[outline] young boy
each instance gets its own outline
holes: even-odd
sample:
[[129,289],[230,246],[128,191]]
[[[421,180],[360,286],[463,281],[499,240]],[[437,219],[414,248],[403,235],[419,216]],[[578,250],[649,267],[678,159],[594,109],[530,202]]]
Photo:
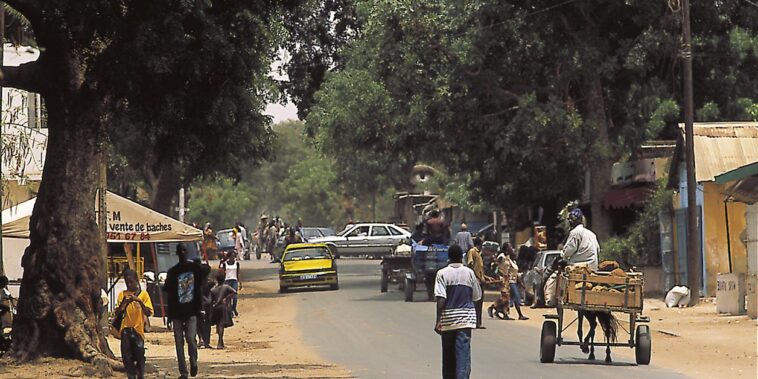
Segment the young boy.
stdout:
[[145,365],[144,330],[145,319],[151,315],[153,311],[152,303],[148,293],[140,289],[136,272],[130,269],[126,269],[123,274],[127,289],[119,294],[116,315],[123,314],[123,320],[120,327],[121,353],[128,379],[139,378],[144,378]]
[[220,272],[216,275],[217,284],[211,291],[212,313],[212,323],[216,325],[216,329],[218,336],[218,342],[217,349],[225,349],[223,338],[225,328],[233,325],[231,317],[229,304],[231,300],[237,292],[230,286],[224,283],[225,281],[225,274]]

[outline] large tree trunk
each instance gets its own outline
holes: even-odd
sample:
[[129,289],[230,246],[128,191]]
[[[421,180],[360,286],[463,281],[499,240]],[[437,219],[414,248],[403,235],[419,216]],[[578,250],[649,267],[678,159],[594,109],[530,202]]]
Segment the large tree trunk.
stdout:
[[21,260],[24,272],[20,290],[18,313],[13,325],[13,344],[8,355],[12,359],[22,362],[41,356],[60,356],[74,358],[93,363],[106,373],[120,364],[113,357],[100,325],[103,309],[100,294],[101,287],[105,282],[104,241],[100,239],[94,209],[98,170],[96,157],[105,147],[102,137],[104,132],[102,99],[83,88],[76,91],[56,91],[47,101],[49,116],[49,135],[47,153],[41,185],[30,223],[30,244]]
[[164,159],[160,164],[160,170],[157,174],[155,180],[151,182],[150,205],[152,209],[167,215],[171,214],[171,206],[174,198],[177,194],[181,184],[178,169],[174,167],[173,163],[169,162]]
[[601,241],[610,237],[612,229],[611,219],[608,212],[603,206],[603,197],[611,188],[611,171],[614,161],[612,147],[609,136],[608,127],[608,120],[606,115],[602,84],[598,75],[593,75],[588,78],[587,89],[587,121],[592,132],[593,144],[592,148],[593,152],[589,165],[591,177],[590,179],[591,227]]

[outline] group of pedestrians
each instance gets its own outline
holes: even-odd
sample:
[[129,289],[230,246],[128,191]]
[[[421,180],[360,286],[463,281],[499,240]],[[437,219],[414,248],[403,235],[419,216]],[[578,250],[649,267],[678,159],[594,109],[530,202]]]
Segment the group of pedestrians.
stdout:
[[[283,222],[281,218],[277,216],[270,220],[264,213],[260,219],[259,225],[254,233],[254,237],[257,242],[257,247],[263,253],[268,253],[272,262],[277,261],[276,250],[285,248],[290,244],[303,242],[302,231],[302,221],[298,220],[294,226]],[[282,237],[282,245],[277,247],[277,243]]]
[[[198,373],[198,348],[210,348],[210,329],[214,325],[218,336],[217,349],[224,349],[224,329],[233,325],[232,315],[237,315],[237,290],[239,286],[239,264],[235,253],[226,258],[211,278],[211,266],[187,258],[187,252],[184,245],[178,244],[176,250],[179,262],[168,270],[164,285],[166,293],[167,317],[173,330],[180,379],[195,377]],[[144,327],[146,320],[153,312],[152,300],[146,290],[141,290],[136,272],[127,268],[123,274],[127,289],[120,293],[114,319],[118,325],[116,334],[121,340],[121,354],[128,378],[143,378],[145,370],[145,331]],[[185,342],[186,352],[189,357],[189,368],[185,354]]]
[[[436,318],[434,330],[441,336],[442,350],[442,375],[444,379],[468,379],[471,373],[471,346],[472,329],[483,328],[481,321],[481,307],[483,295],[482,286],[488,279],[483,273],[481,259],[481,240],[471,239],[472,248],[468,252],[467,261],[471,262],[470,267],[463,264],[464,251],[458,243],[458,234],[455,243],[448,248],[449,265],[437,272],[434,290],[436,301]],[[561,259],[565,260],[569,266],[585,265],[592,269],[597,269],[599,246],[596,235],[584,226],[584,216],[579,208],[569,211],[568,218],[571,229],[562,250]],[[501,288],[501,292],[507,288],[519,315],[519,319],[527,319],[520,310],[520,296],[515,279],[518,274],[517,258],[510,244],[504,244],[497,258],[498,269],[508,287]],[[555,281],[555,272],[546,285],[546,293],[551,281]],[[468,240],[465,235],[460,239]]]

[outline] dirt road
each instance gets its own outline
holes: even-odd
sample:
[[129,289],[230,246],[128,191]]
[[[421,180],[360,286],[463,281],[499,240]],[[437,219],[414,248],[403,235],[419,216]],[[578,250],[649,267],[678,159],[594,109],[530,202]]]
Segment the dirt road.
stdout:
[[[244,262],[242,272],[245,283],[241,291],[239,306],[241,315],[226,333],[226,350],[200,350],[200,378],[309,378],[392,377],[390,373],[404,368],[415,377],[437,377],[438,341],[430,332],[428,322],[433,316],[432,302],[403,303],[401,294],[393,287],[387,295],[378,293],[378,265],[376,261],[345,260],[340,262],[341,289],[337,291],[304,292],[281,295],[277,293],[276,267],[260,261]],[[569,365],[569,372],[593,371],[593,376],[638,377],[670,377],[676,373],[695,378],[756,378],[758,323],[743,316],[729,317],[715,315],[715,304],[706,301],[694,308],[668,309],[659,300],[646,300],[645,314],[650,315],[653,334],[653,368],[633,367],[633,352],[629,349],[613,349],[618,365],[589,364],[576,348],[559,348],[559,365],[540,365],[536,362],[537,350],[532,344],[539,334],[544,309],[527,309],[528,322],[485,320],[488,331],[479,331],[473,342],[478,357],[475,372],[484,373],[491,369],[517,367],[534,377],[559,375]],[[0,378],[42,378],[91,377],[95,375],[94,367],[76,361],[56,359],[44,359],[21,366],[0,366]],[[152,318],[153,331],[147,334],[148,378],[174,378],[178,376],[172,334],[163,327],[160,319]],[[513,341],[520,341],[522,348],[503,352]],[[119,357],[118,341],[111,339],[110,346]],[[417,367],[413,362],[426,362],[424,367]],[[573,337],[576,332],[567,329],[566,334]],[[404,339],[411,339],[408,344],[397,343]],[[430,348],[421,349],[428,341]],[[491,292],[488,301],[496,295]]]

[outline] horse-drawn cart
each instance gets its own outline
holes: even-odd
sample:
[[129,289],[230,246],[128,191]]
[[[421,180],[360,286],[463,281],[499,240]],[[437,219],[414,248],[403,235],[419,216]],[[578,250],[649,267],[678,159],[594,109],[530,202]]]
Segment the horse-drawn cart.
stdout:
[[422,283],[426,286],[428,300],[434,299],[434,288],[437,271],[447,265],[448,261],[448,246],[434,244],[430,246],[418,244],[414,244],[412,248],[411,262],[412,270],[405,272],[404,286],[405,302],[412,302],[416,290],[417,284]]
[[[594,346],[606,346],[606,361],[610,363],[610,347],[627,347],[635,349],[636,364],[645,365],[649,364],[651,357],[651,334],[648,324],[649,318],[641,315],[643,308],[643,278],[641,273],[633,273],[613,274],[609,272],[591,272],[587,270],[583,272],[559,273],[556,287],[558,302],[555,314],[546,314],[541,333],[540,350],[540,362],[549,363],[554,361],[556,346],[567,345],[580,346],[583,352],[590,354],[588,359],[594,359]],[[563,334],[577,319],[579,340],[575,341],[564,340]],[[594,343],[594,330],[599,320],[605,336],[605,343]],[[624,342],[617,342],[615,337],[617,328],[624,329],[630,338]],[[577,311],[578,317],[565,326],[564,315],[566,310]],[[628,329],[612,315],[612,312],[628,314]],[[588,318],[591,328],[586,338],[582,341],[582,326],[584,317]]]
[[[383,293],[387,292],[390,283],[400,283],[401,288],[404,284],[405,273],[412,270],[410,248],[407,255],[396,253],[382,258],[381,267],[382,265],[381,274],[380,291]],[[400,245],[401,247],[408,245]]]

